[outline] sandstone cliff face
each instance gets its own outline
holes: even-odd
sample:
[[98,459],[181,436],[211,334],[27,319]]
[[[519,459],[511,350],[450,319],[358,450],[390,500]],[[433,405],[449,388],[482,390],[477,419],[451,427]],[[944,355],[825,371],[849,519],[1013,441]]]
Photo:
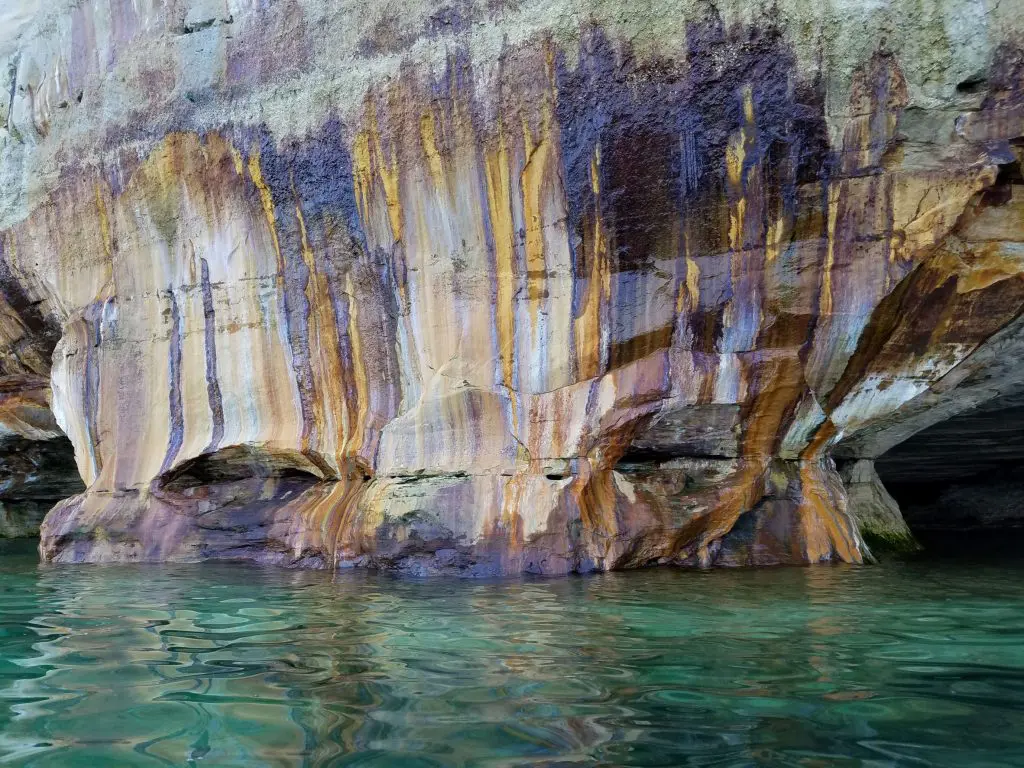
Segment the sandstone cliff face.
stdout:
[[[712,565],[861,561],[868,555],[832,456],[869,462],[912,433],[985,399],[976,383],[998,367],[1001,382],[1024,379],[992,346],[1014,342],[1024,298],[1024,56],[1020,48],[1021,2],[678,2],[575,1],[334,3],[323,0],[86,0],[24,11],[0,43],[8,104],[0,105],[0,319],[3,390],[51,412],[71,442],[85,491],[54,507],[43,524],[42,554],[52,560],[244,558],[313,566],[363,565],[471,574],[584,571],[666,563]],[[9,428],[21,439],[55,439],[56,428]],[[854,474],[878,482],[868,462]]]

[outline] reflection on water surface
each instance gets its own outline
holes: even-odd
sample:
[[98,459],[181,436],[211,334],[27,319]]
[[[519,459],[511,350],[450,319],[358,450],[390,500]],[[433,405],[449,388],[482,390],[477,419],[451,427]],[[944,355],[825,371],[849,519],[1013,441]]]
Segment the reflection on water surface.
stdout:
[[1024,765],[1024,562],[985,559],[927,560],[863,568],[825,567],[700,573],[661,570],[550,580],[479,582],[438,579],[415,581],[378,574],[302,572],[229,565],[40,567],[26,547],[7,545],[0,560],[0,754],[9,764],[38,766],[603,765]]

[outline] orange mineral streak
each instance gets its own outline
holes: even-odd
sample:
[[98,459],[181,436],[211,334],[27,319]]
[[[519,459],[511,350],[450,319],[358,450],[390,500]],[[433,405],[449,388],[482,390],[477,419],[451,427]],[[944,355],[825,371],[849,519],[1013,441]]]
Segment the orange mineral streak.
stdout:
[[290,524],[285,543],[293,550],[292,555],[297,558],[307,554],[327,553],[335,565],[338,555],[363,547],[363,532],[360,527],[359,503],[366,489],[368,479],[352,464],[345,464],[337,481],[315,485],[284,506],[276,516]]
[[814,461],[822,458],[834,441],[838,434],[836,426],[830,419],[826,418],[824,422],[818,427],[809,443],[801,453],[801,459],[807,461]]
[[683,242],[685,246],[685,294],[681,292],[677,300],[677,313],[687,312],[691,313],[698,310],[700,298],[700,267],[694,256],[694,247],[692,241],[692,228],[688,223],[683,234]]
[[569,489],[579,510],[582,527],[590,535],[591,541],[601,547],[601,551],[595,551],[590,553],[601,558],[608,557],[615,542],[614,537],[619,532],[616,517],[616,492],[613,472],[606,470],[594,470],[589,462],[580,462],[581,470],[574,477]]
[[428,169],[432,180],[436,188],[440,191],[447,191],[449,186],[447,176],[445,172],[445,163],[438,144],[438,123],[444,126],[440,116],[435,116],[434,110],[430,109],[420,117],[419,125],[421,142]]
[[379,182],[383,193],[394,241],[399,242],[403,241],[403,216],[400,198],[400,178],[398,157],[394,149],[386,157],[377,121],[376,108],[372,101],[368,99],[366,111],[367,127],[357,133],[352,150],[354,184],[358,210],[362,220],[367,221],[370,217],[375,185]]
[[95,183],[94,187],[97,215],[104,253],[109,259],[113,253],[113,244],[108,213],[103,194],[99,183]]
[[743,92],[744,125],[731,136],[726,151],[726,168],[729,188],[736,201],[731,207],[730,214],[729,244],[732,251],[737,252],[744,250],[744,226],[748,204],[745,191],[746,178],[751,169],[747,167],[747,156],[753,150],[757,135],[755,121],[752,89],[748,85]]
[[[877,53],[855,76],[838,147],[831,147],[828,187],[809,182],[756,143],[781,126],[760,125],[752,85],[740,89],[742,120],[713,130],[726,133],[725,158],[699,158],[701,188],[663,208],[635,201],[660,200],[661,192],[632,198],[630,185],[661,177],[629,174],[628,142],[592,146],[588,189],[567,190],[559,121],[553,45],[545,47],[542,67],[533,49],[509,47],[507,62],[530,60],[529,71],[498,72],[495,100],[461,84],[490,82],[486,63],[443,86],[409,67],[382,95],[371,93],[351,147],[353,183],[361,230],[347,233],[371,252],[352,254],[335,285],[325,264],[336,242],[324,230],[332,214],[347,227],[347,205],[316,218],[295,190],[269,188],[256,148],[243,155],[216,135],[172,134],[141,164],[118,199],[98,183],[82,181],[74,217],[90,219],[90,248],[113,262],[134,249],[149,259],[141,270],[125,255],[114,272],[123,282],[160,276],[160,302],[168,298],[167,273],[180,324],[170,346],[163,319],[148,393],[138,396],[110,371],[125,361],[115,344],[97,344],[77,305],[63,331],[68,353],[102,369],[92,419],[76,443],[85,475],[135,457],[112,458],[118,427],[167,404],[168,359],[183,350],[185,412],[205,397],[202,298],[196,299],[197,264],[205,248],[217,277],[218,326],[248,346],[241,366],[233,343],[215,346],[227,433],[256,444],[296,423],[280,304],[295,224],[304,268],[313,387],[309,427],[289,449],[323,456],[338,478],[284,501],[295,521],[295,556],[325,548],[335,559],[372,553],[396,485],[417,483],[423,509],[449,504],[452,476],[476,504],[466,537],[489,531],[510,543],[502,557],[520,557],[532,545],[523,532],[564,540],[601,560],[649,535],[637,563],[675,557],[707,566],[743,514],[786,525],[794,561],[861,560],[861,545],[846,513],[843,489],[826,456],[835,443],[862,428],[841,410],[852,403],[884,419],[898,415],[900,392],[930,385],[1020,311],[1020,261],[998,241],[972,245],[962,230],[942,244],[962,205],[943,191],[945,167],[926,173],[900,157],[896,127],[907,92],[893,57]],[[613,470],[628,449],[668,454],[703,425],[706,412],[740,420],[724,440],[736,463],[716,458],[712,486],[693,493],[689,476],[670,494],[651,494],[636,468]],[[668,347],[666,328],[675,330],[672,367],[627,378],[624,364]],[[260,255],[259,311],[236,298],[253,286],[223,264],[248,258]],[[379,386],[392,386],[401,412],[388,433],[385,416],[370,410]],[[112,308],[123,328],[141,303],[121,285]],[[796,185],[796,212],[777,202],[782,186]],[[384,459],[375,454],[380,431],[400,447]],[[566,216],[567,198],[587,200],[578,222]],[[830,93],[822,126],[841,117]],[[630,226],[646,230],[628,260]],[[396,476],[366,477],[385,459]],[[586,120],[588,105],[582,101],[566,114]],[[186,417],[185,444],[200,431]],[[4,257],[18,265],[10,235]],[[69,390],[85,378],[73,367]]]
[[862,550],[857,536],[845,510],[845,496],[839,480],[833,474],[831,488],[825,470],[818,462],[801,462],[799,471],[801,494],[796,513],[804,550],[801,554],[804,561],[812,563],[839,559],[848,563],[863,563]]
[[368,480],[359,471],[353,470],[349,474],[345,482],[336,484],[326,502],[321,507],[324,511],[320,515],[324,521],[322,525],[324,540],[330,544],[330,552],[336,563],[340,553],[357,549],[357,543],[362,541],[365,532],[361,526],[360,503],[365,493]]
[[[712,562],[709,546],[730,532],[740,517],[753,508],[765,494],[765,476],[770,460],[764,457],[756,457],[744,462],[738,471],[723,481],[724,486],[714,494],[711,506],[700,522],[702,528],[697,536],[689,539],[696,542],[696,552],[698,563],[703,567],[709,567]],[[684,546],[689,542],[683,541]]]
[[248,157],[248,169],[250,177],[258,192],[263,212],[268,228],[272,245],[277,259],[279,283],[284,279],[285,264],[279,241],[273,196],[271,190],[263,177],[259,150],[254,145]]
[[383,508],[390,491],[391,480],[385,478],[377,482],[372,481],[356,476],[351,490],[344,492],[341,498],[329,511],[331,516],[327,530],[334,535],[333,555],[336,564],[341,559],[350,558],[374,552],[373,533],[384,520]]
[[[742,515],[753,509],[766,494],[766,474],[777,451],[779,441],[790,425],[798,405],[806,390],[802,367],[795,355],[780,354],[759,362],[749,374],[755,396],[743,418],[745,428],[742,444],[744,462],[740,469],[728,479],[705,517],[698,541],[697,558],[702,565],[711,565],[710,544],[728,534]],[[839,557],[850,562],[860,562],[855,541],[851,544],[844,511],[835,510],[836,498],[820,490],[821,481],[816,473],[806,470],[807,481],[813,500],[802,502],[799,514],[805,529],[810,532],[808,550],[818,560],[832,554],[834,541]]]
[[[349,436],[343,449],[343,453],[348,456],[359,455],[365,444],[370,402],[369,393],[369,385],[359,322],[359,310],[357,301],[349,299],[349,321],[348,332],[352,355],[351,364],[355,390],[348,399],[352,426]],[[351,274],[346,275],[346,293],[350,296],[356,296]]]
[[819,305],[819,315],[829,321],[833,310],[833,295],[832,272],[835,263],[836,251],[836,233],[839,220],[839,202],[841,198],[845,183],[841,179],[828,187],[827,234],[827,247],[825,261],[822,271],[822,284]]
[[[280,244],[272,192],[263,177],[259,149],[254,145],[249,153],[246,165],[250,178],[258,193],[260,205],[267,228],[266,233],[274,253],[277,267],[275,278],[279,296],[283,296],[283,285],[285,277],[285,263]],[[270,410],[269,423],[282,424],[289,420],[290,396],[281,391],[283,383],[273,379],[271,366],[254,360],[255,370],[266,370],[263,383],[267,390]],[[212,134],[207,139],[207,146],[216,152],[218,160],[228,157],[236,171],[236,177],[225,176],[224,185],[235,184],[241,186],[242,180],[237,177],[237,151],[225,140]],[[275,346],[264,349],[254,348],[254,352],[262,358],[276,353]],[[290,350],[283,350],[288,365],[291,365]],[[283,315],[283,298],[279,305]],[[272,323],[276,323],[277,318],[273,318]],[[282,346],[287,347],[286,341]]]
[[[182,386],[205,393],[206,385],[192,355],[197,347],[191,337],[199,293],[195,284],[198,255],[209,259],[213,269],[269,270],[278,288],[284,283],[272,194],[264,180],[258,155],[250,155],[245,163],[252,185],[238,174],[240,154],[226,139],[212,132],[201,139],[194,134],[171,134],[136,168],[113,206],[113,221],[117,222],[119,249],[126,253],[155,244],[159,257],[148,271],[131,270],[118,256],[113,261],[119,291],[140,291],[143,301],[118,307],[119,318],[152,315],[146,295],[172,288],[179,303],[185,335],[180,341],[185,351]],[[226,440],[241,433],[265,441],[271,438],[271,424],[279,434],[297,426],[287,341],[279,329],[283,310],[280,301],[262,319],[218,324],[218,332],[240,335],[257,381],[242,382],[229,357],[221,359],[219,371],[226,405],[240,393],[257,393],[258,420],[238,422],[228,418]],[[154,380],[137,390],[140,398],[153,398],[153,391],[165,402],[168,382]],[[186,421],[184,449],[201,447],[193,430],[209,430],[208,424]],[[120,403],[119,410],[134,417],[151,409],[151,400],[141,399],[134,404]],[[124,426],[121,439],[131,444],[143,439],[141,431]],[[229,253],[219,251],[225,234],[240,244]],[[242,283],[239,288],[251,297],[255,283]],[[185,451],[177,455],[175,465],[190,458]],[[126,460],[130,482],[138,482]],[[147,233],[145,243],[138,242],[138,232]],[[167,352],[154,352],[162,364]],[[145,451],[130,451],[129,455],[143,455]],[[233,305],[245,309],[245,300]],[[291,436],[281,438],[290,444]]]
[[788,235],[788,230],[789,218],[782,212],[777,216],[768,227],[767,234],[765,256],[765,264],[769,265],[775,262],[782,251]]
[[518,281],[515,260],[515,236],[513,224],[510,157],[503,129],[499,128],[497,148],[487,153],[485,161],[485,173],[488,201],[488,210],[494,245],[496,292],[494,311],[503,385],[511,389],[515,386],[515,317],[513,303],[515,288]]
[[343,373],[334,307],[326,277],[318,268],[316,257],[310,242],[300,198],[292,183],[296,217],[299,227],[302,259],[309,273],[305,291],[310,310],[309,325],[309,352],[313,373],[313,434],[303,434],[303,452],[312,449],[321,452],[333,444],[336,451],[335,460],[338,464],[345,453],[342,447],[348,436],[337,422],[337,415],[341,410],[345,399],[342,387]]
[[962,255],[963,261],[959,268],[950,271],[960,273],[957,283],[957,293],[962,294],[985,290],[1005,280],[1020,278],[1024,269],[1024,263],[1015,253],[1006,251],[1001,242],[979,243],[972,253]]
[[560,165],[558,125],[554,115],[556,96],[553,68],[550,61],[551,53],[549,49],[547,62],[549,85],[545,90],[540,108],[540,122],[536,135],[524,118],[522,129],[526,161],[521,173],[525,235],[525,254],[527,274],[527,296],[529,300],[531,323],[536,330],[539,312],[546,306],[548,269],[545,251],[545,227],[551,224],[545,204],[553,192],[561,196],[562,189],[551,190],[551,185],[557,184],[560,177]]
[[745,456],[758,456],[765,457],[777,455],[778,444],[792,420],[796,408],[806,389],[802,366],[795,354],[781,353],[757,363],[750,374],[755,395],[744,418],[745,430],[741,447]]
[[531,323],[535,329],[538,315],[543,306],[546,293],[547,269],[544,244],[544,211],[545,187],[547,183],[552,152],[552,143],[546,132],[550,126],[542,123],[539,139],[535,142],[529,127],[524,125],[524,144],[528,160],[521,173],[525,226],[525,250],[527,274],[527,294],[529,301]]
[[594,202],[593,209],[585,219],[584,226],[585,239],[582,247],[587,271],[585,297],[580,314],[575,320],[575,337],[579,375],[581,379],[593,378],[602,374],[607,368],[609,351],[604,340],[603,328],[608,321],[608,309],[611,299],[611,276],[609,264],[607,235],[601,214],[601,163],[600,144],[594,147],[590,165],[591,187]]
[[524,501],[527,495],[527,487],[531,479],[529,474],[523,473],[518,473],[509,477],[504,481],[501,493],[501,502],[500,513],[490,526],[489,535],[502,541],[507,548],[510,556],[514,556],[521,553],[524,542],[523,521],[521,513]]

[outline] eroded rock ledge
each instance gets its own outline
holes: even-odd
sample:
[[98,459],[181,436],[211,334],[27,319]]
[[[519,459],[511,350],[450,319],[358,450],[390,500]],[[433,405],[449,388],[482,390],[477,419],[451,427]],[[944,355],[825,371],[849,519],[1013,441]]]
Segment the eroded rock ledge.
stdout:
[[60,425],[18,439],[70,440],[85,491],[58,504],[42,523],[42,557],[55,561],[244,559],[314,567],[374,566],[424,573],[559,573],[664,564],[700,566],[862,561],[870,555],[861,533],[903,524],[870,463],[915,432],[986,401],[1024,376],[1000,351],[1020,343],[1024,293],[1024,56],[1017,46],[1024,10],[1015,0],[975,14],[965,1],[814,4],[787,0],[760,12],[747,3],[619,3],[485,3],[346,9],[324,1],[177,0],[163,5],[89,0],[41,10],[0,40],[11,73],[0,117],[0,339],[8,381],[32,375],[36,403]]

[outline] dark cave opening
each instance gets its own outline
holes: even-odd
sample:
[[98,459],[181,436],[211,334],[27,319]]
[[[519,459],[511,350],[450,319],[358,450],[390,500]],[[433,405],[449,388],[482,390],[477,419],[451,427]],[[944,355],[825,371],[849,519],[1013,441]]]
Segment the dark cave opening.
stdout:
[[295,451],[275,451],[249,445],[228,446],[215,452],[201,455],[186,462],[162,476],[158,484],[161,489],[174,493],[184,493],[196,488],[224,485],[273,478],[295,485],[312,485],[324,479],[323,472],[306,457]]
[[988,80],[983,74],[976,74],[960,82],[956,86],[957,93],[968,95],[982,94],[988,91],[989,85]]
[[0,538],[20,538],[38,536],[40,522],[56,503],[86,490],[78,470],[71,441],[63,435],[49,440],[30,440],[14,434],[0,439]]
[[917,537],[934,537],[946,533],[1024,532],[1024,393],[1024,389],[994,399],[972,410],[928,428],[895,447],[876,461],[876,469],[885,487],[897,502],[907,524]]

